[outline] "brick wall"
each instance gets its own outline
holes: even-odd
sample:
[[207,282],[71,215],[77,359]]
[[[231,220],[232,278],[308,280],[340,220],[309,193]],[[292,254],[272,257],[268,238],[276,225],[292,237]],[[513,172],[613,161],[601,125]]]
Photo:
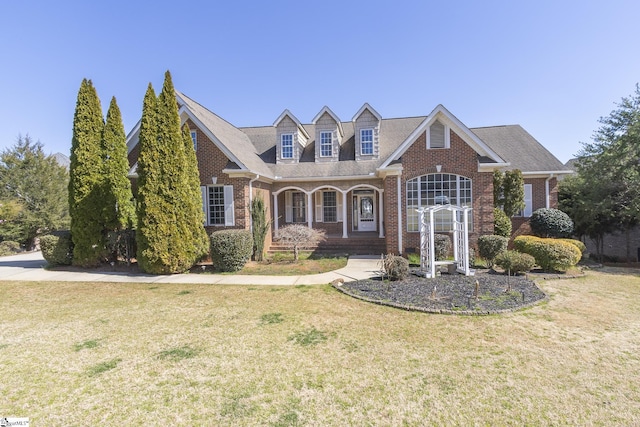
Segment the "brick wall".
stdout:
[[[438,173],[435,165],[441,165],[440,173],[460,175],[472,180],[473,222],[473,229],[470,235],[471,244],[475,245],[478,235],[493,233],[493,180],[491,172],[478,172],[478,157],[476,152],[454,132],[450,130],[450,149],[426,149],[426,132],[421,135],[402,157],[403,173],[401,179],[401,196],[404,206],[406,206],[406,181],[427,174]],[[403,208],[403,247],[407,249],[413,249],[419,246],[420,232],[406,232],[406,213]]]

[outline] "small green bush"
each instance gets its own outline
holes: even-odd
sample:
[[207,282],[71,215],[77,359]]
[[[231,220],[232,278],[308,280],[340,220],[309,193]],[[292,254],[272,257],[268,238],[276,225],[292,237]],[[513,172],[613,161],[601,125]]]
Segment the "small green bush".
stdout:
[[40,237],[40,245],[43,256],[50,266],[61,265],[71,265],[72,262],[73,250],[71,234],[67,231],[53,233]]
[[512,223],[509,217],[505,214],[503,210],[498,208],[494,208],[494,234],[503,237],[510,238],[512,231]]
[[535,236],[542,237],[564,238],[569,236],[573,233],[574,226],[573,222],[567,214],[557,209],[549,208],[542,208],[534,211],[529,221],[532,232]]
[[541,238],[533,236],[519,236],[514,241],[514,245],[517,250],[532,255],[535,259],[537,264],[545,271],[558,271],[562,272],[577,264],[582,255],[579,249],[575,244],[567,242],[562,239],[545,238]]
[[386,275],[391,281],[401,280],[407,277],[409,273],[409,264],[408,260],[400,256],[392,255],[394,254],[387,254],[384,260],[384,268]]
[[483,235],[478,238],[478,244],[479,254],[487,263],[487,268],[491,268],[494,263],[494,259],[501,253],[507,250],[508,238],[496,235]]
[[495,264],[505,270],[509,274],[515,274],[528,272],[533,268],[536,262],[534,257],[528,254],[519,252],[517,251],[509,250],[503,252],[496,257]]
[[217,270],[222,271],[233,272],[242,269],[251,256],[253,251],[253,241],[251,231],[238,229],[230,229],[217,231],[211,234],[211,257],[214,266]]
[[0,242],[0,256],[4,256],[11,255],[15,254],[21,251],[21,247],[19,242],[8,240]]
[[451,240],[448,235],[440,234],[434,234],[434,240],[435,258],[437,261],[444,260],[448,257],[451,250]]

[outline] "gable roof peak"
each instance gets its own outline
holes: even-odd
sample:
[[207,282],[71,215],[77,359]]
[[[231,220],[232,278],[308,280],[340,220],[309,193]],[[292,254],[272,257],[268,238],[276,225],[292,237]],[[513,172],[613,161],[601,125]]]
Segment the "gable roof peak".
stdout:
[[336,122],[341,136],[344,136],[344,133],[341,122],[337,115],[327,106],[325,105],[320,111],[314,118],[312,121],[312,124],[316,124],[318,120],[322,117],[322,115],[326,113],[327,114]]
[[277,126],[284,118],[288,116],[296,125],[302,134],[308,139],[310,138],[310,137],[299,120],[298,120],[296,116],[291,113],[289,109],[285,109],[278,118],[274,121],[273,126],[273,127],[277,127]]
[[376,117],[379,121],[382,120],[382,116],[372,107],[366,102],[365,102],[362,107],[358,110],[354,116],[353,115],[352,121],[355,122],[358,117],[366,110],[369,110],[370,113]]

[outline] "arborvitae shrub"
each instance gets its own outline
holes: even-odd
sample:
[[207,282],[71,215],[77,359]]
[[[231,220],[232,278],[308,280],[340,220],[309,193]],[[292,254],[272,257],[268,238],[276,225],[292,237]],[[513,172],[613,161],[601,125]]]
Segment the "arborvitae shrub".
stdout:
[[217,231],[211,234],[211,257],[215,270],[231,272],[242,269],[251,256],[253,249],[253,241],[251,232],[249,230],[233,229]]
[[503,252],[496,257],[495,264],[505,270],[506,273],[511,274],[525,273],[531,270],[534,266],[536,262],[534,257],[528,254],[515,251],[509,250]]
[[512,228],[512,224],[510,218],[502,210],[498,208],[494,208],[494,234],[500,236],[508,238],[511,236]]
[[401,256],[397,256],[392,254],[387,254],[384,259],[384,269],[387,276],[391,281],[401,280],[405,278],[409,275],[409,261]]
[[479,255],[487,262],[487,268],[491,268],[494,264],[494,259],[501,253],[507,250],[508,239],[505,237],[497,235],[485,235],[478,238],[478,243]]
[[439,261],[440,260],[444,260],[448,257],[451,250],[451,240],[448,235],[440,234],[434,234],[435,259]]
[[43,256],[50,266],[61,265],[69,265],[72,263],[73,251],[72,241],[70,232],[61,231],[54,234],[50,234],[40,237],[40,245]]
[[574,226],[573,222],[567,214],[557,209],[549,208],[542,208],[534,211],[529,221],[533,234],[539,237],[549,237],[562,238],[570,236],[572,234]]
[[519,236],[514,240],[514,244],[517,250],[532,255],[535,259],[537,264],[545,271],[558,271],[562,272],[577,264],[581,258],[581,253],[577,246],[561,239],[545,238],[540,238],[533,236]]

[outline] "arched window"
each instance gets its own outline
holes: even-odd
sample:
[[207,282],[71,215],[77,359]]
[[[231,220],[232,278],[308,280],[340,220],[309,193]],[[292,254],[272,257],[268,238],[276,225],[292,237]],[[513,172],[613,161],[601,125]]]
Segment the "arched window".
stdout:
[[[407,232],[419,232],[419,218],[416,208],[430,206],[448,204],[459,206],[472,206],[472,181],[468,178],[458,175],[437,173],[417,177],[407,181],[406,195],[407,205],[406,213],[407,217]],[[451,214],[447,210],[438,212],[435,223],[435,231],[444,232],[451,231],[452,227]]]

